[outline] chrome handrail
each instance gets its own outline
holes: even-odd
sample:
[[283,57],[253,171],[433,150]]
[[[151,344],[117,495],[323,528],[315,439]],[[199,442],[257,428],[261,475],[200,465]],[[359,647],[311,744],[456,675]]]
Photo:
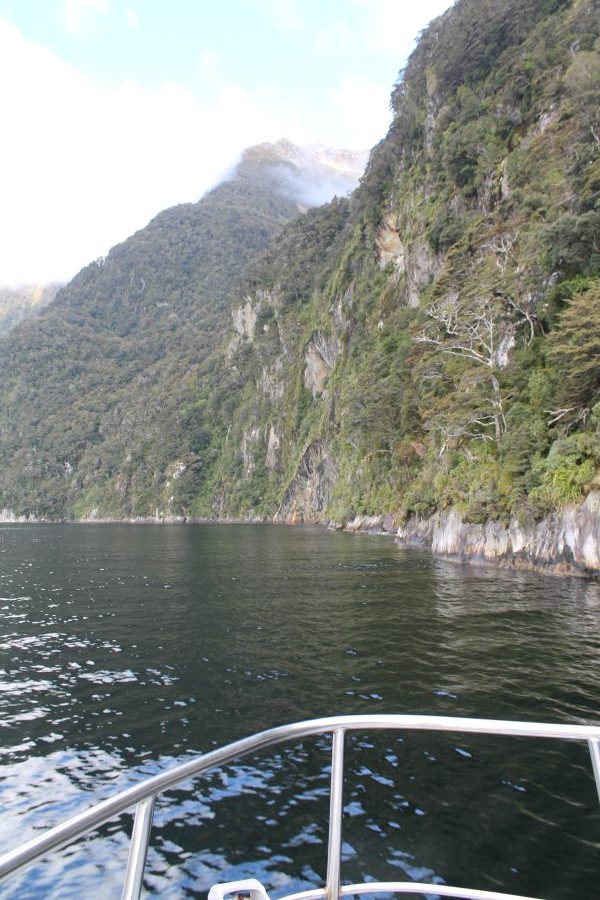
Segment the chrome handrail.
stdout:
[[[390,730],[415,730],[588,741],[597,790],[600,800],[600,726],[568,725],[439,716],[381,714],[322,718],[272,728],[214,750],[145,780],[73,816],[53,828],[0,856],[0,879],[12,874],[52,851],[89,833],[105,822],[137,806],[123,894],[124,900],[137,900],[141,894],[144,866],[149,840],[155,796],[183,781],[232,762],[250,753],[290,740],[328,733],[333,734],[327,881],[326,887],[291,896],[285,900],[312,899],[325,896],[331,900],[354,893],[375,892],[375,883],[340,887],[341,838],[344,735],[349,731]],[[394,882],[384,884],[379,890],[415,893],[424,888],[433,895],[491,899],[509,897],[513,895],[444,886]]]

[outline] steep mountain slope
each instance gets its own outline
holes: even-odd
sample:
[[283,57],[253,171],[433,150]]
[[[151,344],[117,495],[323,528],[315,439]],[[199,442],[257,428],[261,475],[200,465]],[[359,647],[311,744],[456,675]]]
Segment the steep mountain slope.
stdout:
[[22,320],[36,314],[53,300],[61,286],[58,282],[45,285],[24,285],[17,287],[0,287],[0,337],[7,332]]
[[[233,176],[195,204],[185,204],[161,213],[144,229],[80,272],[59,294],[45,313],[15,328],[0,344],[0,504],[18,513],[57,517],[87,514],[97,507],[105,514],[124,515],[152,514],[156,507],[184,509],[203,478],[197,451],[210,444],[210,423],[205,421],[201,396],[204,375],[212,352],[219,346],[229,321],[229,297],[244,267],[298,211],[307,185],[329,182],[340,166],[335,156],[307,172],[302,167],[302,152],[287,143],[257,147],[246,153]],[[361,163],[359,154],[347,160],[356,167]]]
[[[600,439],[600,9],[597,0],[460,0],[425,31],[392,95],[394,118],[389,134],[372,153],[365,175],[353,196],[319,207],[279,228],[293,213],[280,194],[296,180],[281,154],[274,168],[270,147],[255,152],[268,169],[267,188],[235,180],[193,207],[168,211],[102,262],[88,267],[61,293],[47,315],[13,330],[2,355],[0,504],[37,515],[166,515],[270,518],[287,521],[344,521],[356,515],[383,514],[410,530],[434,515],[453,515],[474,524],[537,521],[582,500],[599,485]],[[222,190],[242,193],[257,216],[247,234]],[[599,535],[591,542],[600,548],[600,526],[592,504],[586,508]],[[264,214],[274,183],[277,202]]]
[[194,508],[199,513],[266,515],[289,520],[343,520],[358,514],[391,514],[397,523],[452,507],[471,523],[514,516],[538,518],[580,500],[596,486],[600,449],[600,74],[599,5],[589,0],[513,0],[500,4],[485,0],[462,0],[427,29],[393,94],[394,122],[386,139],[374,150],[365,177],[351,200],[320,208],[286,228],[254,270],[234,316],[235,333],[209,399],[215,423],[216,461]]

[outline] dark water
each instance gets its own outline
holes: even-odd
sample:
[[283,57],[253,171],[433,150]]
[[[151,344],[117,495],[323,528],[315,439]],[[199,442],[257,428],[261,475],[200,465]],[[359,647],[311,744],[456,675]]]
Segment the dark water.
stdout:
[[[0,528],[0,763],[0,846],[5,849],[97,799],[201,751],[273,725],[321,715],[380,712],[415,712],[584,723],[600,722],[600,584],[471,567],[435,560],[428,553],[398,548],[388,539],[301,529],[249,526],[134,527],[130,526],[4,526]],[[356,735],[347,749],[343,881],[425,879],[559,899],[600,897],[600,812],[586,746],[552,742],[422,735]],[[214,881],[256,875],[275,896],[323,882],[325,873],[329,738],[323,738],[274,750],[168,794],[158,806],[146,876],[146,889],[165,898],[202,896]],[[128,837],[112,822],[80,851],[66,849],[6,885],[2,897],[119,897]]]

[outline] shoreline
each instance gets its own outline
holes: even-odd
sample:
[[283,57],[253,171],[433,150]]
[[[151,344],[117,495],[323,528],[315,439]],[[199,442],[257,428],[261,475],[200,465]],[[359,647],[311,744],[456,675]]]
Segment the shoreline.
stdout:
[[53,519],[14,515],[12,510],[0,509],[0,525],[148,525],[284,525],[290,527],[305,524],[353,534],[367,534],[392,538],[399,546],[428,548],[435,557],[475,565],[490,565],[508,570],[533,572],[592,580],[600,578],[600,492],[589,494],[583,503],[552,514],[540,521],[522,525],[514,518],[507,524],[489,520],[482,524],[465,522],[458,511],[452,509],[436,513],[428,518],[414,518],[399,526],[392,515],[357,516],[342,522],[316,518],[310,521],[300,521],[295,517],[209,517],[159,516],[131,517],[91,516],[74,519]]

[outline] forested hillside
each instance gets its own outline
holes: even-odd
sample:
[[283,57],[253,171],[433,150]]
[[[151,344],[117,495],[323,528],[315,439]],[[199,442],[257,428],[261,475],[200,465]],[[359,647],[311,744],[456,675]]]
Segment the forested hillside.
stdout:
[[[350,201],[331,204],[292,224],[275,242],[247,282],[246,319],[257,319],[253,331],[237,337],[214,385],[214,419],[224,421],[217,465],[197,511],[275,515],[294,520],[346,519],[356,514],[391,513],[397,522],[454,506],[472,523],[517,516],[537,518],[582,499],[596,484],[600,450],[600,208],[600,50],[598,5],[587,0],[529,0],[499,4],[485,0],[463,0],[426,30],[392,95],[395,119],[387,138],[374,150],[363,182]],[[242,374],[243,389],[232,413],[232,391],[221,386]],[[226,392],[228,410],[219,405]]]
[[600,482],[600,9],[596,0],[462,0],[428,27],[392,93],[394,120],[386,138],[374,149],[361,184],[353,195],[314,209],[279,229],[293,211],[281,198],[265,214],[262,186],[243,187],[257,219],[241,229],[226,191],[241,190],[241,181],[220,187],[200,205],[162,214],[151,227],[82,272],[59,296],[49,315],[15,329],[2,354],[0,504],[31,515],[140,515],[274,518],[289,521],[344,521],[358,514],[388,514],[398,523],[453,507],[468,521],[536,519],[580,501]]
[[[307,175],[302,158],[296,166],[292,144],[255,147],[245,155],[232,177],[194,204],[184,204],[161,213],[145,228],[84,269],[62,290],[44,313],[15,327],[0,343],[0,505],[21,514],[42,517],[77,517],[98,509],[103,515],[128,516],[146,515],[162,508],[186,509],[202,476],[199,453],[210,447],[212,423],[206,421],[201,394],[210,355],[219,349],[230,322],[230,299],[244,267],[289,220],[297,216]],[[327,161],[309,171],[312,186],[332,177]],[[346,160],[346,171],[360,164],[360,154]]]

